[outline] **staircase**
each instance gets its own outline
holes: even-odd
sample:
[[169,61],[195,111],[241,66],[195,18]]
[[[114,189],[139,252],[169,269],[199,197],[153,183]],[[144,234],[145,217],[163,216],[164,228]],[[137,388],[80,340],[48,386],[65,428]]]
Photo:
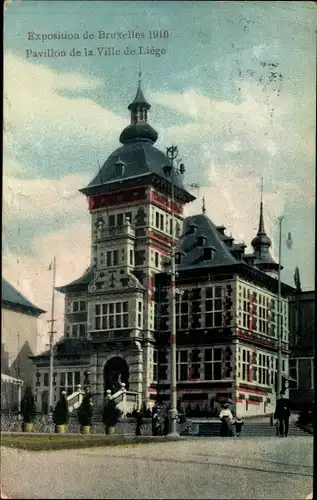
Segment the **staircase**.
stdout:
[[[276,429],[275,425],[271,426],[268,419],[264,420],[251,420],[245,420],[242,430],[241,436],[250,437],[272,437],[276,436]],[[213,420],[215,421],[203,422],[193,422],[198,428],[198,436],[207,437],[220,437],[220,425],[221,425],[219,421]],[[294,423],[295,422],[290,422],[289,429],[289,436],[303,436],[308,434]],[[188,428],[182,432],[182,435],[188,435],[191,433]]]
[[67,397],[69,412],[72,413],[74,409],[75,410],[78,409],[82,402],[82,401],[84,394],[85,394],[80,385],[77,386],[77,391],[76,391],[68,396]]
[[122,383],[120,389],[109,397],[114,401],[121,412],[125,415],[132,412],[134,408],[138,408],[138,401],[139,395],[137,392],[129,391],[125,390],[125,384]]

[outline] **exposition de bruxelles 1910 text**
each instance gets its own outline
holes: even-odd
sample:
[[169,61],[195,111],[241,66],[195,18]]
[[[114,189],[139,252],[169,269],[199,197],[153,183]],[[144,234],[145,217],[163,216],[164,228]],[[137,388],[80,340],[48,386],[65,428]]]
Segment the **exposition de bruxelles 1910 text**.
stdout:
[[[28,47],[25,54],[27,59],[50,58],[64,57],[69,56],[73,57],[88,56],[117,56],[121,55],[130,56],[137,56],[150,55],[158,57],[167,54],[167,48],[144,44],[136,46],[126,45],[125,47],[113,46],[81,47],[75,47],[64,49],[45,48],[41,46],[41,49]],[[149,30],[142,32],[131,30],[124,32],[107,32],[100,30],[96,33],[90,33],[86,31],[81,35],[78,33],[71,33],[59,31],[55,33],[46,33],[28,32],[27,42],[45,42],[61,40],[97,40],[118,41],[122,40],[126,41],[151,40],[162,41],[167,40],[170,36],[169,30]]]

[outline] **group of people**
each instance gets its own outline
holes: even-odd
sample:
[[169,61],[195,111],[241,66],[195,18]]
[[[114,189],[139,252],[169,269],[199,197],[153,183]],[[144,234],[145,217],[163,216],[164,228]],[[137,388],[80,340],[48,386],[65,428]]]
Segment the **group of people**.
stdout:
[[[136,427],[135,432],[136,436],[141,436],[144,424],[143,419],[147,417],[151,416],[152,420],[152,432],[153,436],[158,436],[167,435],[169,431],[169,420],[168,413],[163,414],[156,406],[145,415],[138,410],[133,410],[132,415],[136,420]],[[230,409],[230,403],[222,403],[219,418],[221,423],[220,430],[220,436],[225,437],[240,436],[241,434],[244,423],[243,419],[239,418],[238,416],[234,417]],[[284,392],[280,392],[280,397],[277,401],[274,416],[278,431],[279,436],[284,437],[288,436],[290,413],[290,401],[286,397]]]
[[[169,431],[169,419],[167,414],[162,415],[158,409],[158,408],[154,407],[151,413],[152,423],[152,436],[166,436]],[[144,415],[140,410],[136,410],[133,414],[136,420],[136,424],[135,433],[136,436],[142,436],[142,429],[144,425],[143,419],[147,417],[149,414]]]
[[[242,419],[237,417],[237,415],[235,419],[230,409],[230,404],[225,402],[222,406],[219,416],[221,423],[220,432],[220,436],[225,437],[240,436],[244,423]],[[276,425],[279,437],[287,437],[288,435],[290,414],[291,414],[291,405],[289,400],[286,396],[284,391],[282,391],[279,398],[276,403],[276,407],[274,415],[274,419],[276,420]]]

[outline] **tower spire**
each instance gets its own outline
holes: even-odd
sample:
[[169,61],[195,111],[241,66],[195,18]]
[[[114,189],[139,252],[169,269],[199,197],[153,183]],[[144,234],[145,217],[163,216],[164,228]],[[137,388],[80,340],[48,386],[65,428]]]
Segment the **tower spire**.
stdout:
[[258,235],[262,234],[266,234],[265,231],[264,225],[263,206],[263,177],[262,175],[261,182],[261,190],[260,209],[260,213],[259,224]]

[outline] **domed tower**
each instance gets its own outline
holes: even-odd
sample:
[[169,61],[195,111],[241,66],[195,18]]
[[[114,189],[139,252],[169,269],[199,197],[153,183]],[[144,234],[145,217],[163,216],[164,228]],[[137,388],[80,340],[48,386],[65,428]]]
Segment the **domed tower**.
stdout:
[[[171,245],[176,242],[182,230],[184,204],[195,199],[184,187],[181,176],[174,175],[174,205],[171,207],[171,180],[165,175],[163,167],[170,163],[165,154],[153,146],[159,135],[148,122],[148,113],[151,107],[143,95],[140,74],[135,99],[127,106],[130,113],[130,123],[120,135],[121,146],[110,155],[88,186],[80,190],[87,197],[91,219],[91,266],[82,278],[63,288],[70,301],[76,292],[87,295],[87,341],[92,345],[99,345],[98,359],[95,363],[95,385],[92,390],[101,395],[105,386],[102,372],[97,368],[106,364],[111,351],[116,358],[124,358],[128,366],[124,371],[124,381],[129,389],[137,392],[142,400],[148,401],[154,379],[153,367],[156,362],[153,357],[155,318],[154,275],[165,269],[165,263],[169,260]],[[174,219],[174,232],[171,224]]]
[[271,240],[266,233],[264,226],[263,203],[263,184],[262,182],[261,194],[260,211],[259,226],[257,234],[252,240],[251,244],[253,248],[255,260],[254,265],[266,273],[275,277],[278,271],[278,263],[275,262],[270,253],[270,248],[272,244]]

